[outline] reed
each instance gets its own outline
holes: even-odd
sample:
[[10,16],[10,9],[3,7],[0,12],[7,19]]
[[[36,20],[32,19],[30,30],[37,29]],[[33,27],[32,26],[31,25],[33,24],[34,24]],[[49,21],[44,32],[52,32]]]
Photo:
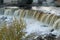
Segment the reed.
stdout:
[[15,17],[15,19],[12,24],[12,25],[7,27],[6,23],[2,25],[4,26],[1,27],[4,27],[0,29],[0,40],[22,40],[22,38],[25,34],[25,32],[23,32],[23,31],[26,26],[23,20],[22,21],[21,17],[19,22]]

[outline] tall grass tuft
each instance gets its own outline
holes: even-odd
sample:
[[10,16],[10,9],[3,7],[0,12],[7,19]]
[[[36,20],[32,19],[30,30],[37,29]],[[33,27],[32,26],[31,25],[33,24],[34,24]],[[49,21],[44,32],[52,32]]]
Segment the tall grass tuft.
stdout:
[[1,26],[4,28],[0,28],[0,40],[22,40],[22,38],[25,34],[23,31],[26,26],[23,20],[21,18],[19,22],[15,17],[15,19],[11,25],[9,26],[6,25],[6,23],[2,25],[4,26]]

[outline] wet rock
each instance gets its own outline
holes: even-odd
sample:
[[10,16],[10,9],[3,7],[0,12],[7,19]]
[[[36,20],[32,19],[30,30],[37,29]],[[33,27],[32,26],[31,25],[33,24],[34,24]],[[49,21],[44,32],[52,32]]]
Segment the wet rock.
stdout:
[[4,22],[6,18],[7,19],[8,18],[4,16],[0,16],[0,24]]
[[40,36],[38,36],[36,40],[45,40]]
[[25,9],[31,9],[32,5],[31,7],[33,0],[21,0],[17,3],[20,4],[18,6]]
[[56,35],[49,33],[51,34],[46,35],[45,39],[48,40],[55,40],[56,39]]
[[53,29],[50,31],[53,32],[55,30]]
[[8,18],[3,16],[1,19],[4,20]]
[[46,25],[40,25],[43,27],[49,27]]
[[60,35],[57,39],[56,37],[56,40],[60,40]]

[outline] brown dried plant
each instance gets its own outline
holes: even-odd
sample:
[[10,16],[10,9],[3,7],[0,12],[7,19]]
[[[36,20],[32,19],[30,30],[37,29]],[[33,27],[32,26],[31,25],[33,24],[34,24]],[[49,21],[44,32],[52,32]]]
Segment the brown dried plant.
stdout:
[[23,20],[21,18],[19,22],[15,17],[15,19],[12,24],[12,25],[7,27],[6,24],[1,27],[4,27],[0,29],[0,40],[22,40],[22,38],[25,34],[23,31],[26,26]]

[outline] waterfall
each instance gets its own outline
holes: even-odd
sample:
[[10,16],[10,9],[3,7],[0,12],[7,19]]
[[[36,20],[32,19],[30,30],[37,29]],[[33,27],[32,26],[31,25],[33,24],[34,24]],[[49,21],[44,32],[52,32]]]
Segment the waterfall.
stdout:
[[49,14],[46,19],[45,22],[45,23],[49,24],[50,21],[53,15],[54,14]]
[[23,17],[24,15],[24,9],[20,10],[20,17]]
[[39,19],[40,13],[41,12],[37,12],[36,17],[36,19]]
[[53,28],[54,28],[58,30],[60,29],[60,19],[58,19],[55,23],[54,21]]
[[4,8],[0,8],[0,14],[3,15],[4,13],[5,8],[4,10]]
[[28,15],[30,16],[28,17],[33,17],[34,13],[34,10],[29,10]]
[[13,15],[15,16],[26,17],[31,18],[32,17],[38,20],[39,20],[44,23],[44,22],[52,26],[54,22],[58,19],[56,15],[52,14],[48,14],[41,12],[40,12],[36,10],[29,10],[19,9],[15,10],[15,12],[13,14],[13,9],[5,9],[4,15],[10,15],[15,14]]
[[49,15],[45,14],[41,17],[41,20],[39,21],[44,22],[45,21],[47,16]]
[[36,9],[33,14],[34,19],[35,18],[37,13]]
[[34,14],[34,10],[25,10],[25,14],[24,12],[25,16],[25,17],[32,18]]
[[19,10],[15,10],[14,15],[15,16],[19,16],[20,12],[20,8]]
[[52,15],[54,16],[52,17],[50,22],[49,25],[53,25],[53,23],[57,20],[57,16],[56,15]]
[[35,10],[31,10],[31,14],[30,14],[32,18],[33,18],[33,17]]
[[30,17],[28,18],[32,17],[32,11],[30,10],[29,9],[27,13],[26,11],[28,17]]
[[39,21],[40,19],[40,17],[42,12],[37,12],[39,13],[38,18]]
[[53,14],[48,14],[41,12],[40,12],[36,10],[27,10],[21,9],[15,10],[14,14],[13,12],[13,10],[11,9],[5,9],[4,15],[10,15],[15,14],[13,15],[15,16],[26,17],[31,18],[32,17],[38,20],[39,20],[44,23],[44,22],[50,25],[54,25],[52,24],[57,20],[57,16]]
[[12,15],[13,13],[12,9],[6,9],[4,13],[4,15]]
[[39,18],[40,21],[42,17],[43,15],[44,17],[44,13],[42,12],[41,12]]
[[8,15],[9,9],[6,9],[4,13],[4,15]]
[[29,17],[28,12],[29,14],[29,10],[25,10],[24,13],[24,15],[26,18]]

